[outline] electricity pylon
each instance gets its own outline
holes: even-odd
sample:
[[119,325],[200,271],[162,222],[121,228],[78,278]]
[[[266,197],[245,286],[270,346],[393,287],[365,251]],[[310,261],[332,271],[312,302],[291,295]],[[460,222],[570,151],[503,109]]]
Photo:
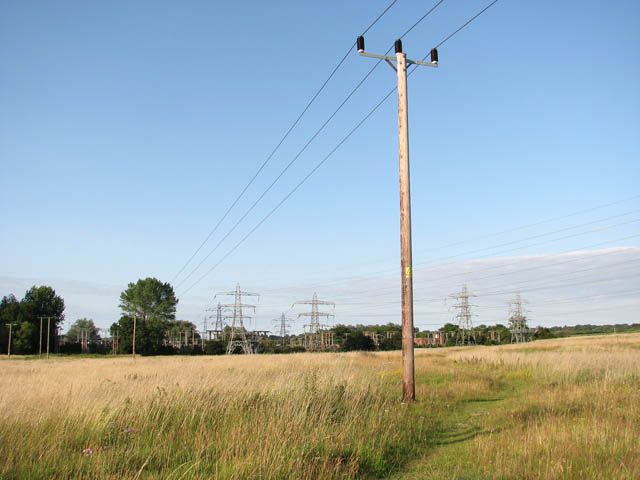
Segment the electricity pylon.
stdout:
[[511,332],[511,343],[523,343],[529,340],[530,334],[530,330],[527,326],[527,319],[524,313],[522,304],[527,302],[521,299],[520,293],[518,293],[513,300],[509,301],[510,311],[509,324]]
[[297,304],[310,304],[312,307],[311,312],[306,312],[298,314],[298,317],[310,317],[310,323],[303,326],[309,328],[309,333],[316,334],[322,327],[327,326],[320,323],[320,317],[324,317],[327,318],[336,316],[332,313],[319,312],[318,305],[330,305],[335,307],[335,303],[333,302],[318,300],[317,293],[314,292],[312,300],[307,300],[294,302],[291,308]]
[[[207,312],[211,312],[215,311],[216,313],[215,328],[210,332],[213,332],[214,338],[216,340],[224,340],[224,318],[223,312],[224,308],[219,301],[216,309],[206,309]],[[212,316],[207,317],[212,319]]]
[[453,307],[459,310],[456,315],[459,327],[456,338],[456,345],[466,345],[475,344],[476,340],[472,322],[471,305],[469,302],[469,297],[475,297],[477,296],[469,292],[465,283],[462,288],[461,292],[449,296],[460,302]]
[[289,335],[289,329],[291,325],[291,320],[287,319],[285,313],[282,313],[280,319],[274,319],[273,321],[279,328],[279,334],[281,338],[283,347],[285,341],[285,337]]
[[242,296],[259,296],[259,294],[246,292],[241,291],[239,283],[237,285],[235,291],[218,293],[217,295],[234,295],[235,299],[234,304],[225,305],[221,305],[221,308],[233,308],[233,315],[223,317],[232,319],[230,338],[227,348],[226,353],[231,354],[239,347],[244,354],[254,354],[254,350],[247,337],[244,325],[244,319],[252,318],[243,314],[243,308],[252,308],[255,312],[255,305],[242,304]]
[[208,334],[208,315],[205,309],[205,312],[203,320],[203,340]]
[[224,327],[223,308],[219,301],[216,310],[216,316],[215,331],[218,332],[220,339],[223,339],[224,335]]

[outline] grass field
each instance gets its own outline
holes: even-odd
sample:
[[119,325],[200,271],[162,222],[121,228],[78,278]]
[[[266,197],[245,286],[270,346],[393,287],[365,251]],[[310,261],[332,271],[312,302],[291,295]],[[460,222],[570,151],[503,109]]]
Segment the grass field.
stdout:
[[399,400],[401,378],[399,352],[199,357],[111,358],[56,358],[49,360],[10,359],[0,361],[0,480],[50,478],[139,479],[285,479],[341,478],[446,479],[635,479],[640,478],[640,334],[540,341],[520,346],[453,348],[416,351],[417,404],[404,406]]

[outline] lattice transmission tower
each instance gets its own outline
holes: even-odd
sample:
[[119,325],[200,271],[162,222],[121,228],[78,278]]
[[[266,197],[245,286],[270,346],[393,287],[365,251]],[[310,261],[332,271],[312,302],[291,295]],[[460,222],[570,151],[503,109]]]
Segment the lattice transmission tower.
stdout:
[[522,305],[527,302],[521,299],[520,292],[509,302],[510,310],[510,316],[508,320],[511,333],[511,343],[523,343],[530,340],[531,332],[527,325],[527,319]]
[[285,339],[290,333],[291,324],[291,320],[287,318],[285,313],[282,313],[280,318],[272,320],[277,325],[279,332],[279,336],[281,337],[282,345],[284,346]]
[[255,305],[242,304],[242,296],[259,296],[259,294],[246,292],[241,291],[239,283],[237,285],[235,291],[218,293],[217,295],[233,295],[235,298],[234,304],[220,305],[220,309],[227,308],[233,308],[233,315],[223,317],[223,318],[232,320],[229,343],[228,342],[226,353],[231,354],[239,347],[244,354],[251,354],[255,353],[252,343],[248,340],[247,332],[244,326],[244,320],[252,318],[243,314],[243,308],[252,308],[255,312]]
[[217,339],[224,339],[224,321],[223,308],[220,302],[219,302],[216,309],[216,321],[214,331]]
[[469,303],[469,298],[477,296],[469,292],[466,284],[464,284],[460,292],[449,296],[459,302],[453,307],[458,310],[456,314],[459,328],[456,337],[456,345],[469,345],[477,343],[473,326],[471,308],[473,305]]
[[318,300],[317,293],[314,292],[312,300],[307,300],[294,302],[291,308],[297,304],[311,304],[311,312],[306,312],[298,314],[298,317],[310,317],[310,323],[303,326],[309,329],[309,333],[314,334],[318,333],[323,328],[329,327],[325,324],[321,324],[320,319],[322,317],[327,318],[336,316],[332,313],[319,312],[318,305],[329,305],[335,307],[335,303],[333,302]]
[[[215,309],[206,309],[207,312],[215,312],[215,322],[214,329],[210,330],[207,330],[208,339],[220,340],[224,340],[224,311],[226,310],[219,301]],[[213,318],[213,315],[209,315],[208,318]]]

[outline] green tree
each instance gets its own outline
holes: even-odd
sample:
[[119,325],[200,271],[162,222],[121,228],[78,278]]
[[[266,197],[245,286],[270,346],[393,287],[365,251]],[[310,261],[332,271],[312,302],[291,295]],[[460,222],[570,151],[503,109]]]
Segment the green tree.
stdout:
[[172,286],[168,283],[164,283],[155,278],[145,278],[129,284],[127,289],[121,293],[119,305],[123,313],[119,323],[119,336],[120,353],[126,353],[131,352],[132,346],[134,318],[136,325],[136,351],[142,354],[157,354],[162,352],[162,344],[165,334],[175,319],[176,306],[178,302]]
[[438,330],[446,334],[445,346],[456,346],[456,336],[459,329],[457,325],[451,323],[447,323]]
[[344,351],[363,350],[370,351],[376,349],[372,339],[369,337],[365,336],[363,332],[358,330],[350,334],[346,339],[344,345]]
[[221,355],[226,353],[226,347],[224,342],[216,340],[209,340],[211,341],[206,341],[205,346],[205,353],[208,355]]
[[547,339],[554,338],[555,336],[552,331],[548,328],[542,327],[538,327],[534,335],[533,334],[534,339]]
[[334,333],[335,337],[336,344],[343,344],[347,337],[352,333],[356,331],[355,327],[339,324],[331,329]]
[[[0,301],[0,353],[7,353],[9,328],[7,324],[12,324],[12,336],[22,319],[20,303],[13,294],[3,297]],[[15,346],[12,339],[12,348]]]
[[58,296],[53,288],[48,286],[39,286],[34,286],[28,290],[20,304],[20,325],[16,334],[16,353],[37,353],[40,339],[40,317],[51,317],[50,325],[47,325],[47,321],[43,321],[42,340],[43,349],[47,341],[47,330],[49,330],[49,342],[53,350],[55,344],[56,332],[64,320],[64,311],[65,307],[63,298]]
[[402,350],[402,337],[401,332],[394,332],[390,339],[385,337],[380,340],[380,344],[379,346],[380,350]]
[[[13,327],[12,334],[12,352],[20,354],[38,353],[37,347],[34,348],[32,344],[34,339],[39,335],[39,325],[37,330],[31,322],[23,321]],[[46,330],[43,325],[43,345],[46,345]]]

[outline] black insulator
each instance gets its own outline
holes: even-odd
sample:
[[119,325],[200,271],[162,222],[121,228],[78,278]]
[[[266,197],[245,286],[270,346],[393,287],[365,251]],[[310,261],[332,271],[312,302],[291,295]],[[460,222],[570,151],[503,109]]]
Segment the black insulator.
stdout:
[[365,48],[364,36],[358,36],[357,39],[357,48],[358,52],[364,52]]
[[399,39],[395,41],[395,53],[402,53],[402,41]]
[[430,55],[431,57],[431,62],[437,64],[438,62],[438,53],[436,48],[433,48],[431,51]]

